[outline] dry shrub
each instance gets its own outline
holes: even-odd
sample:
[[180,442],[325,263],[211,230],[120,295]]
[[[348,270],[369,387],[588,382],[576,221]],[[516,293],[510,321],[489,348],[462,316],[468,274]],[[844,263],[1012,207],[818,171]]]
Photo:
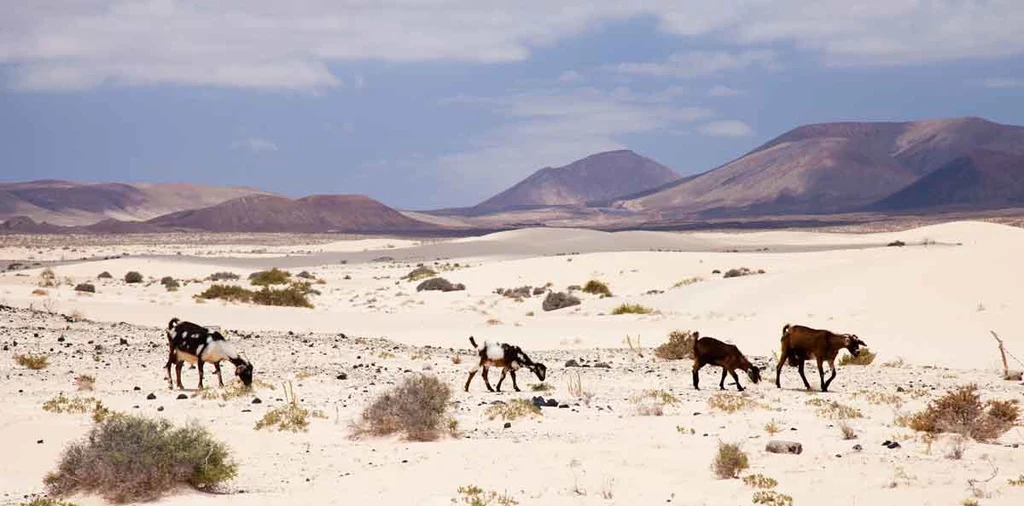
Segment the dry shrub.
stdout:
[[300,406],[294,394],[290,381],[284,388],[284,393],[287,404],[284,406],[270,409],[264,416],[255,426],[255,430],[260,430],[264,428],[275,428],[280,431],[303,432],[308,430],[310,411]]
[[839,424],[839,428],[843,439],[848,440],[856,439],[858,437],[853,427],[848,424],[844,422]]
[[749,460],[747,454],[743,452],[738,444],[719,442],[718,451],[712,463],[711,467],[715,475],[721,479],[734,479],[738,478],[740,473],[749,467]]
[[763,269],[753,270],[746,267],[742,267],[740,268],[734,268],[727,271],[723,274],[723,278],[731,278],[740,277],[759,274],[764,274],[765,272]]
[[1010,486],[1017,486],[1019,487],[1024,486],[1024,474],[1021,474],[1018,478],[1014,479],[1008,479],[1007,481]]
[[752,504],[762,504],[768,506],[792,506],[793,500],[791,496],[770,490],[762,490],[754,493],[752,497]]
[[97,277],[99,279],[111,279],[114,277],[107,271],[105,271],[100,273]]
[[773,419],[765,424],[764,430],[770,435],[774,435],[780,431],[779,423]]
[[755,408],[759,406],[757,402],[742,394],[717,393],[708,398],[707,402],[710,407],[728,413],[733,413],[742,410]]
[[74,503],[73,503],[57,499],[51,498],[37,498],[26,503],[22,503],[18,506],[78,506]]
[[429,441],[437,439],[444,424],[450,393],[449,386],[433,375],[418,374],[407,378],[398,386],[378,396],[362,413],[362,424],[356,428],[357,434],[366,433],[376,436],[384,436],[402,432],[408,439],[418,441]]
[[79,374],[75,379],[75,385],[79,391],[90,391],[94,390],[95,384],[95,377],[85,374]]
[[875,391],[861,391],[853,395],[857,398],[862,398],[872,404],[879,405],[886,405],[898,408],[903,405],[903,399],[898,395]]
[[848,353],[842,356],[839,361],[839,365],[843,366],[850,365],[859,365],[863,366],[870,365],[875,359],[877,355],[866,348],[862,348],[856,357]]
[[929,403],[926,409],[909,417],[907,424],[911,429],[934,434],[948,432],[970,437],[976,440],[985,442],[994,440],[1010,429],[1017,422],[1020,412],[1017,400],[982,402],[974,383],[951,390],[941,397]]
[[613,315],[632,314],[650,314],[654,310],[645,306],[638,304],[624,303],[614,308],[611,314]]
[[91,293],[95,293],[96,291],[95,285],[88,283],[80,283],[75,286],[74,290],[77,292]]
[[58,497],[80,493],[97,494],[112,502],[119,503],[154,500],[183,485],[202,490],[208,490],[236,475],[237,466],[231,459],[227,446],[214,440],[206,430],[193,423],[179,429],[166,420],[154,420],[136,416],[120,415],[109,417],[96,425],[85,439],[66,448],[55,472],[49,474],[44,480],[49,493]]
[[612,293],[606,283],[600,280],[592,279],[585,284],[582,289],[583,292],[594,295],[599,295],[603,297],[611,297]]
[[131,271],[125,274],[124,281],[129,284],[141,283],[144,279],[140,272],[135,271]]
[[581,375],[577,372],[573,374],[570,374],[567,379],[567,390],[572,397],[582,401],[589,407],[595,394],[585,389],[583,384]]
[[471,506],[514,506],[519,503],[512,497],[506,494],[502,494],[492,491],[486,491],[479,487],[471,485],[469,486],[460,486],[457,491],[461,496],[461,504],[465,504]]
[[443,278],[438,278],[437,277],[428,279],[417,285],[416,292],[425,291],[439,291],[443,292],[460,291],[465,290],[465,285],[460,283],[458,284],[454,284]]
[[778,484],[777,480],[760,474],[752,474],[744,477],[742,480],[744,484],[753,488],[762,489],[770,489],[775,488]]
[[252,285],[259,286],[265,286],[289,283],[291,276],[289,272],[281,270],[275,267],[267,271],[258,271],[251,274],[248,279]]
[[690,277],[675,283],[671,288],[680,288],[701,282],[705,280],[701,277]]
[[41,271],[39,278],[38,286],[44,288],[52,288],[58,286],[58,281],[55,273],[52,268],[47,267]]
[[659,358],[667,360],[678,360],[692,358],[694,345],[699,333],[695,331],[672,331],[669,335],[669,341],[655,348],[655,355]]
[[646,390],[631,400],[636,406],[637,413],[641,416],[662,416],[664,413],[664,406],[669,405],[676,404],[680,401],[673,395],[663,390]]
[[207,278],[207,280],[216,282],[221,281],[232,281],[240,279],[240,277],[238,274],[231,272],[219,272],[211,274]]
[[14,357],[16,363],[23,367],[33,370],[39,370],[45,368],[49,365],[47,356],[41,354],[37,355],[27,354],[21,354]]
[[553,386],[547,383],[542,382],[540,383],[533,383],[530,387],[532,391],[539,392],[546,392],[554,390]]
[[841,420],[858,418],[862,418],[863,416],[860,410],[840,403],[836,401],[826,401],[817,397],[806,402],[807,405],[818,407],[817,414],[823,417],[836,420]]
[[433,277],[437,276],[437,272],[430,268],[421,265],[402,278],[410,282],[414,282]]
[[574,306],[579,305],[582,301],[578,298],[563,292],[549,292],[542,304],[542,309],[545,311],[552,311]]
[[530,401],[526,399],[519,398],[511,400],[508,404],[498,404],[490,406],[486,411],[488,418],[492,420],[499,418],[506,420],[514,420],[526,416],[538,416],[542,415],[541,409]]

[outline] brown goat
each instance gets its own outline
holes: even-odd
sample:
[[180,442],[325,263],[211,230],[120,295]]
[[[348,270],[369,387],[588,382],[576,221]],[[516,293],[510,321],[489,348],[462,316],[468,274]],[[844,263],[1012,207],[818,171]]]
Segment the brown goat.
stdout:
[[[796,366],[806,388],[810,391],[811,387],[804,373],[804,362],[812,357],[816,360],[821,382],[821,391],[825,393],[836,375],[835,359],[839,351],[845,347],[855,358],[859,353],[859,348],[867,345],[854,334],[836,334],[827,330],[814,329],[799,325],[787,325],[783,327],[781,342],[781,352],[776,369],[776,386],[781,388],[780,381],[781,370],[787,361],[792,366]],[[826,381],[823,366],[823,361],[828,361],[831,373],[830,377]]]
[[738,392],[744,390],[735,371],[739,369],[745,371],[753,383],[758,383],[760,379],[760,369],[749,362],[735,345],[728,344],[711,337],[701,337],[694,344],[693,384],[695,389],[699,390],[699,370],[705,365],[715,365],[723,368],[720,384],[720,389],[725,390],[724,382],[727,374],[731,374],[736,384]]

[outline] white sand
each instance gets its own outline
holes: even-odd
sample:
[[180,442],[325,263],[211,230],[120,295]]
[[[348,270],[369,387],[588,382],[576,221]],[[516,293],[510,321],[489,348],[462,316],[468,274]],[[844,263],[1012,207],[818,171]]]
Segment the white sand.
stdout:
[[[854,394],[870,389],[924,388],[924,397],[906,397],[904,411],[916,409],[951,385],[974,381],[991,397],[1020,398],[1024,387],[998,380],[999,358],[990,331],[997,331],[1011,351],[1024,360],[1024,272],[1016,266],[1024,250],[1024,230],[977,222],[959,222],[887,234],[836,234],[765,232],[736,234],[637,232],[609,233],[562,229],[524,230],[433,244],[395,240],[374,240],[309,246],[309,256],[244,258],[245,244],[224,250],[222,255],[137,257],[62,265],[55,269],[59,279],[96,282],[97,294],[81,295],[67,285],[34,296],[39,269],[0,274],[0,304],[81,314],[90,320],[162,327],[173,316],[234,331],[294,331],[299,337],[241,343],[269,382],[313,373],[297,387],[306,404],[329,413],[329,420],[317,420],[308,434],[262,434],[250,428],[267,404],[244,414],[245,401],[173,401],[162,381],[164,342],[155,327],[129,339],[156,343],[136,358],[109,354],[110,369],[85,357],[61,359],[44,372],[24,372],[0,355],[5,401],[0,417],[0,447],[27,458],[0,464],[0,491],[10,496],[40,491],[39,477],[52,468],[62,445],[88,430],[87,416],[44,414],[38,405],[70,385],[73,370],[94,369],[102,382],[95,395],[114,407],[154,412],[157,403],[172,420],[199,419],[235,448],[243,469],[234,487],[247,493],[218,496],[191,494],[164,499],[165,504],[451,504],[459,484],[512,493],[522,504],[691,504],[749,504],[752,490],[735,480],[716,480],[707,469],[717,440],[744,440],[755,471],[774,477],[798,505],[823,500],[837,504],[958,504],[969,495],[965,480],[990,474],[985,455],[1000,469],[981,504],[1020,504],[1024,487],[1010,487],[1005,480],[1024,471],[1024,450],[974,444],[962,462],[945,460],[942,440],[930,452],[910,431],[893,425],[893,408],[871,404]],[[649,353],[673,329],[694,329],[736,343],[749,356],[770,360],[785,322],[856,333],[879,355],[874,366],[842,368],[827,399],[860,407],[867,417],[853,422],[863,437],[847,442],[805,402],[795,370],[785,368],[781,392],[769,382],[751,387],[753,397],[772,407],[734,415],[714,414],[705,401],[717,388],[718,370],[705,369],[702,392],[692,391],[688,362],[661,362]],[[555,398],[567,401],[565,359],[575,357],[613,361],[611,371],[582,370],[588,388],[596,394],[595,407],[545,411],[542,419],[516,422],[507,430],[484,416],[481,403],[515,396],[487,394],[479,382],[468,395],[460,390],[470,359],[456,366],[447,352],[427,351],[427,359],[410,359],[416,351],[403,349],[393,358],[380,358],[385,349],[331,348],[327,341],[342,331],[349,336],[382,337],[407,345],[467,348],[467,336],[515,342],[550,363]],[[346,427],[373,393],[425,363],[451,382],[465,439],[419,444],[390,440],[348,441]],[[170,293],[157,282],[163,275],[191,281],[225,269],[245,276],[268,263],[308,270],[325,281],[313,309],[271,308],[193,300],[210,282],[192,282]],[[494,294],[494,289],[551,283],[557,290],[595,278],[609,283],[615,297],[603,299],[581,293],[582,305],[549,313],[541,310],[542,295],[519,302]],[[414,264],[354,263],[380,255],[461,264],[441,276],[468,287],[460,293],[415,292],[415,284],[400,279]],[[764,424],[773,419],[798,429],[778,436],[803,441],[808,451],[799,457],[763,454]],[[662,417],[639,417],[629,399],[648,387],[669,390],[682,400]],[[54,329],[36,338],[13,319],[3,327],[33,351],[52,348]],[[611,316],[612,308],[628,301],[656,309],[655,314]],[[729,279],[711,272],[740,267],[766,270],[765,274]],[[129,270],[141,271],[151,282],[128,286],[119,279]],[[627,334],[647,348],[643,359],[624,351]],[[389,368],[371,377],[352,366],[369,361]],[[906,448],[894,452],[878,445],[897,436]],[[1004,443],[1024,443],[1019,427],[1004,435]],[[705,281],[678,288],[673,284],[693,276]],[[338,264],[337,254],[357,254],[351,264]],[[298,340],[311,331],[328,335],[310,337],[313,349]],[[115,280],[93,281],[100,271],[111,271]],[[351,373],[346,383],[333,379],[340,370]],[[677,433],[676,426],[696,429],[696,436]],[[907,242],[907,247],[877,247],[896,240]],[[150,390],[159,393],[158,403],[143,399]],[[906,367],[881,367],[900,358]],[[261,395],[265,402],[281,396],[280,392]],[[849,450],[858,441],[864,452]]]

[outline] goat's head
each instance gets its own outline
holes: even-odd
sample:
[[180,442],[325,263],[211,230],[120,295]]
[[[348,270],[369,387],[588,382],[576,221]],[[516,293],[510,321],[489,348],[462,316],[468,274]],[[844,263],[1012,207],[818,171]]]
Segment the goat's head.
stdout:
[[844,347],[849,351],[852,356],[857,357],[859,353],[861,347],[868,347],[859,337],[854,334],[844,334]]
[[246,362],[236,366],[235,373],[246,387],[251,386],[253,379],[253,375],[254,369],[251,363]]
[[528,367],[537,377],[541,382],[545,381],[546,375],[546,366],[543,364],[538,362],[530,365]]
[[746,370],[746,372],[751,382],[755,383],[759,383],[761,379],[761,368],[751,364]]

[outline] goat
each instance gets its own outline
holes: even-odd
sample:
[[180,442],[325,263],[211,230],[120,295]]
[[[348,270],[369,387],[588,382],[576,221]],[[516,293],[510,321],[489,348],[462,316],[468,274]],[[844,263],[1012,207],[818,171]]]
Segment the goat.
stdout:
[[171,375],[171,366],[175,364],[177,388],[182,389],[181,372],[184,362],[189,362],[198,366],[199,376],[198,388],[203,389],[204,364],[208,362],[214,364],[220,387],[224,386],[221,371],[220,362],[228,359],[235,367],[235,373],[247,387],[252,385],[253,365],[241,356],[219,331],[213,331],[190,322],[172,318],[166,330],[169,347],[169,356],[166,367],[170,389],[175,388]]
[[[478,365],[471,370],[465,384],[464,390],[468,392],[470,384],[476,373],[482,368],[482,376],[489,392],[500,391],[501,385],[508,372],[511,376],[515,392],[521,391],[517,384],[516,377],[516,371],[524,366],[534,373],[540,381],[544,381],[546,374],[546,366],[538,362],[534,362],[524,353],[520,347],[503,343],[485,341],[482,348],[478,346],[472,335],[469,339],[474,348],[478,350],[480,361]],[[489,367],[501,367],[502,371],[496,390],[490,385],[488,375]]]
[[[790,366],[796,366],[806,388],[810,391],[811,387],[804,373],[804,362],[812,357],[816,360],[821,382],[821,391],[825,393],[836,375],[835,359],[840,349],[846,348],[855,358],[859,353],[859,348],[868,346],[859,337],[853,334],[837,334],[827,330],[813,329],[805,326],[788,324],[783,327],[781,342],[781,352],[776,369],[776,386],[781,388],[780,377],[783,366],[788,362]],[[823,366],[823,361],[828,361],[831,373],[830,377],[826,381]]]
[[724,384],[727,374],[731,374],[736,384],[738,392],[744,390],[735,371],[739,369],[745,371],[752,382],[756,384],[761,380],[760,368],[751,364],[735,345],[728,344],[711,337],[699,337],[694,344],[693,387],[699,391],[699,370],[705,365],[722,366],[722,374],[720,384],[720,389],[725,390]]

